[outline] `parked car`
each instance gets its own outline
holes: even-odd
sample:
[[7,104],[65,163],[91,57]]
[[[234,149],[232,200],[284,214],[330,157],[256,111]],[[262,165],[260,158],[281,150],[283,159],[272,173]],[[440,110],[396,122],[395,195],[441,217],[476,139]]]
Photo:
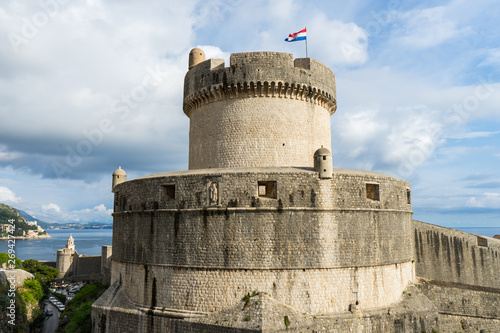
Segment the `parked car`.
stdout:
[[49,309],[47,309],[45,313],[47,316],[52,316],[53,314],[53,310]]

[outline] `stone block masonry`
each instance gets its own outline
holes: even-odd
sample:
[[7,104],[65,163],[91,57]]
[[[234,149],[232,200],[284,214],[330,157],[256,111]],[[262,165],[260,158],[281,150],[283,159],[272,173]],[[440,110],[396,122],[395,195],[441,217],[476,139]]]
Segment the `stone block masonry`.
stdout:
[[[115,189],[112,281],[121,281],[122,287],[133,302],[161,308],[191,311],[212,312],[231,306],[247,293],[256,290],[269,293],[274,299],[313,314],[347,311],[353,305],[360,309],[376,308],[397,301],[406,287],[414,278],[411,207],[407,200],[408,183],[382,174],[335,169],[332,179],[320,179],[317,172],[298,168],[259,168],[255,169],[215,169],[157,174],[119,184]],[[377,184],[379,191],[378,200],[368,199],[366,184]],[[259,183],[275,188],[270,197],[259,191]],[[212,198],[209,191],[213,187],[217,188],[217,198]]]
[[417,221],[414,221],[415,227],[414,233],[417,264],[416,271],[417,276],[430,279],[464,284],[495,288],[500,288],[500,240],[468,233]]

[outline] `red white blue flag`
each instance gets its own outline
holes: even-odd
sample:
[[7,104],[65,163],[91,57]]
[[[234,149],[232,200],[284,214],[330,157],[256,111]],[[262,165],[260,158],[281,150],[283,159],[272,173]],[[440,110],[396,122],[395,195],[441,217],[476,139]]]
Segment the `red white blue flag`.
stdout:
[[306,40],[307,39],[306,28],[304,28],[304,29],[298,32],[290,34],[288,38],[285,39],[285,41],[289,42],[293,42],[297,41]]

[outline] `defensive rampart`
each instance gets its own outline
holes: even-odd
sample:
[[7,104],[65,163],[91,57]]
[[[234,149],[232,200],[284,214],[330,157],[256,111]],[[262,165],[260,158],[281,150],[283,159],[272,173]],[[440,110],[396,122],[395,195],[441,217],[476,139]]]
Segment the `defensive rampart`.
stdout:
[[416,269],[417,276],[429,279],[494,288],[500,288],[500,240],[468,233],[417,221],[414,221],[415,227],[414,233],[416,257],[417,262]]

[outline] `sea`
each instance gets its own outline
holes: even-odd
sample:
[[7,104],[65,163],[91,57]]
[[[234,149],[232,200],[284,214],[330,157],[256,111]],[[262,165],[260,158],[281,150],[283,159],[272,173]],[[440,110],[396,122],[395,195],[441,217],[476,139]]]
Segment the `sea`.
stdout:
[[496,235],[500,235],[500,227],[448,227],[450,228],[459,230],[470,233],[489,237],[493,237]]
[[[61,229],[57,230],[47,230],[49,234],[53,238],[39,239],[16,239],[14,248],[16,256],[22,260],[31,259],[52,261],[56,260],[56,251],[65,247],[68,238],[71,234],[75,241],[75,247],[79,254],[92,255],[101,255],[101,249],[102,245],[112,245],[112,229],[82,229],[78,230],[66,229]],[[471,233],[491,237],[495,235],[500,235],[500,227],[453,227],[451,228]],[[9,248],[7,240],[0,240],[0,252],[7,252]]]
[[[75,241],[75,248],[79,254],[92,255],[101,255],[101,249],[102,245],[112,245],[112,229],[80,229],[76,230],[70,229],[62,229],[54,230],[48,229],[47,232],[53,238],[35,239],[16,239],[14,249],[16,257],[22,260],[30,259],[51,261],[55,261],[57,250],[65,247],[68,238],[71,234]],[[8,240],[0,240],[0,252],[7,252],[9,248]]]

